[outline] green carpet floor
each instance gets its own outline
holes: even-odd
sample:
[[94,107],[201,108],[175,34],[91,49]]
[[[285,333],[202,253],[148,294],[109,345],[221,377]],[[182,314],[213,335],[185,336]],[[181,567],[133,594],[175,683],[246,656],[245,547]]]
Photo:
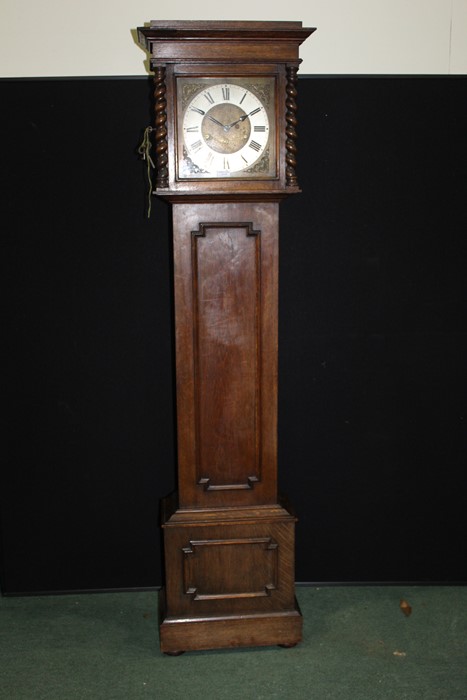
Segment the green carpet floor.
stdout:
[[[138,700],[142,698],[201,700],[286,700],[290,699],[323,700],[467,700],[467,587],[299,587],[296,594],[304,616],[304,642],[294,649],[266,648],[193,652],[177,657],[163,656],[158,649],[157,592],[142,592],[11,598],[0,598],[0,699],[5,700],[64,700],[73,699]],[[406,617],[400,609],[400,598],[407,600],[413,611]]]

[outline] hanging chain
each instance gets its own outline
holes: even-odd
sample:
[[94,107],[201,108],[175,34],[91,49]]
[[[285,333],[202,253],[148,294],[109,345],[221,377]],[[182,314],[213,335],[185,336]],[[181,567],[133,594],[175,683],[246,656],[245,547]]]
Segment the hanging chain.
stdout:
[[147,217],[150,218],[151,212],[152,182],[152,176],[151,169],[156,168],[150,154],[152,146],[150,135],[154,128],[150,126],[147,126],[144,132],[143,140],[138,149],[138,152],[147,164],[148,194],[148,208]]

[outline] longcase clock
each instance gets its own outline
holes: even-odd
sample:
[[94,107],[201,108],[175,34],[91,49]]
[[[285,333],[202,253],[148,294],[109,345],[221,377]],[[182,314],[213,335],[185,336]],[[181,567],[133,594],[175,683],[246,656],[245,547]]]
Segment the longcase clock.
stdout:
[[178,492],[163,502],[163,521],[166,579],[160,598],[160,638],[162,651],[169,654],[209,648],[267,645],[293,646],[302,639],[302,618],[294,596],[294,548],[295,516],[277,495],[277,319],[279,202],[299,190],[296,172],[296,94],[299,45],[314,31],[298,22],[217,22],[155,21],[138,30],[140,44],[148,50],[155,81],[155,134],[156,194],[172,204],[173,223],[178,465]]

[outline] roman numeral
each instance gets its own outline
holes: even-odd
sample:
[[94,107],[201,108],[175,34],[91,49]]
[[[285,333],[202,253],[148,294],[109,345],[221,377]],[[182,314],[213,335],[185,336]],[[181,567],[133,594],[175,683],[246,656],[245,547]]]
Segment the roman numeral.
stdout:
[[195,151],[197,151],[201,149],[203,145],[203,142],[200,140],[197,141],[191,144],[191,149]]
[[205,98],[207,99],[210,104],[214,104],[214,100],[209,92],[208,92],[204,94]]
[[184,130],[189,133],[194,133],[199,131],[199,125],[194,126],[188,127]]
[[247,94],[246,92],[245,92],[239,104],[243,104],[242,103],[244,100]]
[[257,113],[262,109],[258,107],[258,108],[255,109],[249,113],[249,116],[251,116]]
[[255,141],[253,140],[249,143],[249,147],[258,152],[261,150],[261,145]]
[[229,162],[227,158],[224,158],[224,168],[225,170],[229,170],[230,169]]
[[230,100],[230,87],[224,86],[226,87],[222,87],[222,91],[223,99],[226,100]]
[[203,110],[196,107],[190,107],[191,111],[194,111],[204,116],[205,114],[205,112]]
[[254,127],[254,131],[257,132],[265,132],[266,128],[264,125],[260,125],[260,126],[255,125]]

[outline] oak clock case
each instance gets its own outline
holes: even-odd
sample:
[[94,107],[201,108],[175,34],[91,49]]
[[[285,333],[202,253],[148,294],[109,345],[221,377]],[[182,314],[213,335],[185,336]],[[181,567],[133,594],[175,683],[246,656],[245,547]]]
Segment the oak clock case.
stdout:
[[276,178],[276,146],[275,77],[248,77],[220,76],[216,77],[180,77],[176,78],[177,130],[177,172],[180,179],[224,178],[251,179]]
[[294,549],[296,516],[278,496],[277,483],[278,258],[279,204],[286,197],[299,191],[296,174],[296,74],[299,66],[298,47],[313,32],[298,22],[216,22],[162,21],[139,29],[140,44],[149,51],[154,77],[156,193],[172,205],[176,366],[178,492],[162,501],[162,525],[164,537],[165,583],[160,595],[160,643],[162,652],[175,655],[190,650],[270,645],[295,646],[302,638],[302,618],[294,594]]

